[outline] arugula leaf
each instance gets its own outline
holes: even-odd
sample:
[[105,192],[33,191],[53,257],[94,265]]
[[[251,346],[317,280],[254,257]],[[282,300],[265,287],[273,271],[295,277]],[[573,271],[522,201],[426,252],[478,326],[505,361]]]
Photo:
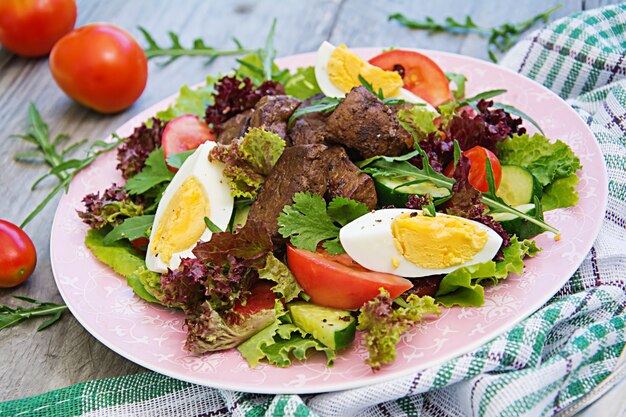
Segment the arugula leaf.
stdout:
[[193,89],[185,85],[181,88],[178,96],[175,102],[166,109],[157,113],[156,117],[161,120],[165,121],[169,121],[179,116],[186,114],[194,114],[202,118],[205,114],[206,106],[213,103],[213,95],[215,91],[214,86],[216,81],[216,77],[208,76],[204,85],[197,88]]
[[299,108],[291,115],[288,121],[288,127],[292,126],[296,119],[304,114],[320,112],[323,113],[333,112],[336,108],[343,100],[342,98],[325,97],[321,99],[313,101],[310,106]]
[[219,233],[224,231],[222,230],[210,220],[210,218],[205,216],[204,218],[204,222],[208,229],[213,233]]
[[578,203],[578,194],[576,190],[579,180],[578,176],[575,174],[555,180],[544,188],[541,201],[544,211],[547,211],[559,208],[564,208],[574,206]]
[[196,149],[177,153],[168,156],[167,160],[167,164],[171,167],[179,169],[184,163],[195,151],[195,150]]
[[14,326],[24,321],[38,317],[52,316],[41,324],[36,331],[41,331],[57,322],[68,307],[64,304],[58,304],[36,300],[28,297],[20,296],[13,296],[13,298],[37,305],[34,307],[24,307],[20,306],[15,308],[4,305],[0,305],[0,330]]
[[455,83],[457,89],[452,91],[453,95],[456,100],[460,100],[464,98],[465,94],[465,84],[467,80],[466,76],[460,73],[445,72],[447,80]]
[[153,225],[155,215],[140,215],[142,216],[131,217],[126,219],[120,224],[116,226],[104,237],[103,242],[104,245],[109,245],[116,241],[124,238],[131,241],[141,237],[146,237],[146,231]]
[[531,136],[526,134],[522,135],[516,135],[497,144],[499,160],[503,164],[508,164],[522,166],[529,170],[539,181],[544,187],[557,179],[567,177],[573,174],[582,167],[580,160],[574,153],[568,145],[559,140],[553,143],[549,139],[542,135],[538,134]]
[[326,203],[321,196],[300,192],[294,195],[293,204],[284,207],[278,218],[279,232],[283,237],[288,238],[295,247],[315,252],[319,243],[324,241],[323,246],[330,255],[345,253],[339,241],[339,233],[340,227],[368,212],[367,207],[362,203],[340,197],[336,197],[330,202],[327,210]]
[[160,147],[151,152],[146,160],[146,164],[142,171],[133,177],[129,179],[124,188],[131,194],[142,194],[154,187],[163,183],[171,181],[174,175],[167,167],[165,161],[163,148]]
[[284,82],[286,94],[297,98],[301,100],[305,100],[317,94],[322,92],[317,82],[315,75],[315,71],[313,66],[300,68]]
[[413,327],[421,320],[424,315],[442,313],[433,298],[428,296],[420,297],[414,294],[409,295],[399,308],[393,309],[392,305],[393,301],[387,291],[381,287],[379,295],[359,309],[358,324],[357,329],[366,332],[364,336],[365,343],[369,356],[365,362],[374,369],[378,369],[384,364],[393,362],[397,354],[396,346],[404,332]]
[[265,266],[258,271],[259,278],[275,282],[277,284],[271,288],[273,292],[279,295],[285,302],[289,302],[297,298],[302,294],[308,299],[308,295],[304,294],[302,289],[289,269],[286,265],[275,257],[272,252],[267,254]]
[[482,92],[474,96],[457,101],[456,107],[457,109],[464,106],[469,105],[474,106],[481,100],[487,100],[496,96],[501,95],[508,91],[504,89],[498,89],[494,90],[490,90]]

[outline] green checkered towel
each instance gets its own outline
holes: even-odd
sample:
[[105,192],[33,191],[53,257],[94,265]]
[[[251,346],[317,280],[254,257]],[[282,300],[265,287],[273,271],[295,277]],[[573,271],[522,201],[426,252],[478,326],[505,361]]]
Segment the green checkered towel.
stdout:
[[555,22],[522,41],[505,57],[503,64],[545,85],[567,100],[589,125],[602,149],[609,174],[609,195],[607,212],[597,241],[580,268],[565,286],[540,310],[505,334],[476,350],[446,363],[388,383],[342,392],[306,396],[290,395],[257,395],[218,390],[182,382],[153,373],[87,382],[35,397],[0,404],[0,416],[354,416],[521,416],[549,416],[569,408],[589,392],[598,388],[614,369],[625,342],[626,268],[626,42],[626,4],[581,13]]

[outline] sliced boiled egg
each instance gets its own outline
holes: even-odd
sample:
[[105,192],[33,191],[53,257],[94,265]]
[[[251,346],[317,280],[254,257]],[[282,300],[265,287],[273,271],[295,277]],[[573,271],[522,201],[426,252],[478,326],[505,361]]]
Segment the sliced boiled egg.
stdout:
[[181,258],[193,257],[192,250],[199,241],[209,241],[213,233],[207,228],[204,218],[208,218],[220,229],[225,230],[229,223],[233,209],[234,200],[230,193],[230,188],[223,174],[224,164],[217,161],[208,161],[208,155],[212,148],[216,146],[215,142],[205,142],[184,162],[164,192],[158,206],[152,228],[146,256],[146,266],[153,272],[166,273],[168,268],[175,269],[179,266]]
[[343,44],[337,47],[325,41],[321,45],[317,53],[315,69],[315,74],[318,85],[324,94],[329,97],[344,97],[354,87],[362,85],[359,75],[370,83],[375,91],[382,89],[384,98],[400,98],[408,102],[416,104],[426,104],[430,110],[435,110],[422,99],[402,87],[403,85],[402,77],[396,71],[386,71],[368,63],[352,52]]
[[424,215],[420,210],[404,209],[382,209],[364,215],[343,227],[340,231],[340,241],[349,256],[360,265],[371,270],[407,277],[419,277],[440,274],[446,274],[462,267],[485,262],[494,258],[502,243],[502,238],[490,228],[480,223],[460,217],[439,213],[434,217]]

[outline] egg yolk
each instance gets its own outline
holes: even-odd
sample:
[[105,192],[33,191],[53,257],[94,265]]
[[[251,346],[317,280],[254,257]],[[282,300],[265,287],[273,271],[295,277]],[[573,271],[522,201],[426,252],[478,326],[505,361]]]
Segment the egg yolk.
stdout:
[[375,91],[382,89],[383,97],[395,97],[399,94],[403,84],[402,78],[396,71],[385,71],[366,62],[353,53],[343,44],[335,48],[328,62],[328,73],[330,81],[341,90],[345,93],[349,92],[353,87],[362,85],[359,79],[359,74],[372,85]]
[[195,245],[202,235],[206,227],[204,217],[210,217],[210,206],[209,201],[200,182],[194,176],[190,176],[182,184],[174,194],[162,216],[150,245],[150,250],[168,264],[174,254],[187,249]]
[[456,217],[438,215],[434,217],[425,216],[420,214],[406,213],[394,218],[391,227],[395,245],[400,254],[409,261],[421,267],[434,269],[451,267],[468,261],[481,251],[488,239],[486,231],[477,227],[469,221]]

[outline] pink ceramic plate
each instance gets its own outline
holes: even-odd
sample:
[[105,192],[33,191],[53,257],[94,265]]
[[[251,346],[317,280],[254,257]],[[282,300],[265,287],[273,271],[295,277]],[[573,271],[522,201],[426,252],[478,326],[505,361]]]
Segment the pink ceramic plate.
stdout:
[[[504,332],[536,310],[561,288],[584,259],[598,233],[605,209],[607,194],[606,172],[600,149],[588,128],[567,104],[549,90],[515,73],[487,62],[448,53],[426,51],[444,70],[466,74],[468,78],[468,96],[490,89],[503,88],[509,91],[498,100],[515,105],[539,123],[550,138],[558,138],[569,144],[580,158],[584,168],[580,174],[580,201],[577,207],[547,213],[547,220],[561,231],[561,241],[556,241],[547,233],[536,239],[543,250],[536,258],[527,261],[524,275],[511,277],[496,287],[487,289],[485,306],[478,308],[454,308],[445,310],[439,318],[425,323],[402,338],[395,363],[374,374],[365,363],[366,350],[359,336],[352,347],[340,353],[333,368],[326,368],[324,359],[318,356],[285,369],[264,365],[251,369],[235,349],[197,357],[184,349],[183,314],[143,302],[135,296],[122,278],[94,258],[83,243],[87,228],[76,215],[84,195],[107,188],[113,182],[122,180],[115,168],[115,151],[103,156],[73,180],[69,193],[60,201],[55,217],[51,237],[51,256],[54,275],[61,294],[75,317],[95,337],[117,353],[151,370],[189,382],[225,389],[261,393],[311,393],[348,389],[385,381],[442,363],[478,347]],[[120,137],[129,135],[134,127],[171,103],[176,97],[170,97],[135,117],[117,130]],[[315,64],[315,54],[304,54],[280,59],[277,64],[290,69]],[[356,50],[365,58],[373,56],[381,50],[377,48]]]

